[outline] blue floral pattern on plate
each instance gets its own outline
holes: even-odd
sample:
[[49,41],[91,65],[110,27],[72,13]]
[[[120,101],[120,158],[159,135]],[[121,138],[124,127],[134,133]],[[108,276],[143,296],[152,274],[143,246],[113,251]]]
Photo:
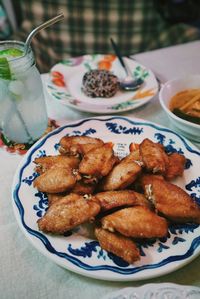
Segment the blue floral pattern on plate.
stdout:
[[119,146],[126,155],[128,153],[128,149],[131,142],[140,143],[143,139],[147,137],[164,145],[168,152],[180,152],[184,154],[189,161],[184,174],[184,179],[178,179],[176,183],[186,189],[190,195],[194,196],[198,200],[200,197],[200,193],[198,171],[198,165],[200,153],[193,145],[177,134],[168,129],[152,123],[137,119],[110,116],[112,117],[102,117],[90,118],[75,122],[59,128],[49,134],[35,144],[28,152],[15,175],[13,193],[13,203],[16,216],[21,223],[24,233],[40,251],[60,265],[66,268],[84,275],[100,279],[115,280],[135,280],[153,277],[171,272],[184,265],[200,253],[200,229],[199,225],[174,225],[169,227],[168,237],[153,241],[149,241],[139,245],[141,256],[141,260],[133,265],[129,265],[119,258],[101,249],[98,242],[92,239],[78,229],[63,236],[58,236],[54,237],[38,231],[37,225],[37,221],[45,212],[47,208],[47,200],[46,195],[37,191],[33,186],[33,181],[36,176],[34,169],[34,165],[33,160],[40,155],[53,155],[58,154],[57,146],[61,138],[66,135],[70,136],[75,135],[88,135],[101,138],[105,141],[112,141],[114,144],[114,149],[117,153]]

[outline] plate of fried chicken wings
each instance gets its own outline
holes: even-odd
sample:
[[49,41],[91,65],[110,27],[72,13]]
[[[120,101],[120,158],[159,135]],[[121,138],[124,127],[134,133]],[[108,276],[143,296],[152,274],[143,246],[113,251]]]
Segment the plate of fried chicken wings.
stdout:
[[117,116],[89,118],[71,123],[57,129],[41,139],[27,152],[18,168],[13,181],[13,205],[16,218],[25,235],[39,251],[62,267],[83,275],[99,279],[124,281],[139,280],[155,277],[169,273],[185,265],[195,258],[200,253],[200,180],[198,166],[200,158],[200,151],[188,141],[174,132],[157,124],[140,119]]

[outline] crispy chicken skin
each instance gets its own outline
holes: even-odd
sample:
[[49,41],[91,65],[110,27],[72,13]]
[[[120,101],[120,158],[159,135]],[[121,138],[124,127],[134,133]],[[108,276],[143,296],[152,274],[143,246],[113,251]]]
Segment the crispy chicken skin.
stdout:
[[133,241],[123,236],[112,233],[101,228],[96,228],[95,230],[95,234],[100,244],[101,248],[116,255],[120,257],[126,261],[130,264],[131,264],[140,259],[140,255],[139,251],[137,247]]
[[67,154],[72,155],[81,154],[81,155],[85,154],[90,150],[101,146],[105,143],[100,139],[98,138],[94,138],[87,136],[65,136],[59,141],[60,145],[59,150],[61,154]]
[[40,157],[35,159],[34,162],[36,164],[35,171],[41,174],[53,167],[55,165],[60,167],[61,165],[64,169],[64,167],[78,168],[79,163],[80,161],[77,157],[71,156],[58,155],[56,156],[48,156]]
[[200,224],[200,209],[199,205],[195,203],[195,202],[184,190],[177,186],[169,182],[160,179],[153,176],[149,176],[147,185],[147,179],[143,186],[146,193],[148,199],[152,201],[157,211],[165,217],[171,221],[177,223],[183,223],[192,222]]
[[128,186],[133,183],[141,171],[142,169],[140,165],[132,160],[132,154],[131,152],[128,156],[123,159],[116,165],[113,168],[108,175],[104,178],[99,187],[99,189],[103,191],[116,190],[120,190],[124,189]]
[[[75,186],[71,189],[70,193],[74,193],[77,194],[81,195],[92,194],[94,190],[95,186],[93,185],[89,185],[82,183],[84,182],[79,181],[77,182],[76,182]],[[69,194],[69,193],[65,192],[63,193],[49,193],[47,194],[48,200],[48,206],[52,206],[51,205],[59,200]]]
[[49,193],[47,194],[48,202],[48,207],[49,207],[56,202],[68,194],[62,193]]
[[50,206],[46,213],[42,218],[38,220],[38,226],[41,231],[53,233],[57,234],[61,234],[69,230],[70,230],[79,225],[89,221],[97,215],[100,210],[100,205],[96,202],[92,200],[86,200],[83,196],[75,194],[69,194],[56,202]]
[[[139,149],[136,151],[130,151],[130,153],[125,157],[121,160],[121,162],[126,163],[130,163],[135,161],[140,162],[142,162],[141,156],[139,154]],[[140,164],[139,162],[138,164]]]
[[138,193],[131,190],[122,190],[118,191],[108,191],[102,192],[95,194],[95,198],[99,201],[101,208],[102,211],[107,211],[112,209],[115,208],[123,206],[128,206],[143,205],[148,207],[149,205],[148,201],[147,200],[144,196],[144,195]]
[[134,161],[140,162],[141,165],[143,165],[142,158],[140,154],[140,153],[139,149],[135,150],[130,152],[133,162]]
[[113,166],[118,160],[118,158],[114,155],[113,146],[109,143],[105,143],[104,145],[97,148],[91,150],[84,155],[79,165],[79,173],[84,175],[91,176],[98,178],[100,178],[107,175],[111,170]]
[[150,238],[163,237],[167,235],[168,227],[167,221],[150,210],[146,207],[142,206],[135,206],[120,210],[102,218],[102,227],[112,232],[117,231],[123,235],[127,237],[140,238]]
[[178,153],[172,153],[172,154],[168,156],[169,160],[169,165],[168,163],[166,171],[164,175],[167,180],[171,180],[178,176],[182,176],[183,174],[186,161],[186,158],[182,155]]
[[167,155],[164,150],[164,148],[161,144],[152,142],[152,141],[147,138],[142,141],[142,142],[139,147],[140,154],[146,170],[155,173],[164,174],[166,171],[169,161],[169,159]]
[[155,179],[160,180],[165,180],[163,176],[161,175],[144,174],[143,174],[142,174],[140,178],[140,183],[144,192],[145,192],[145,185],[149,185],[153,183],[151,182]]
[[71,193],[74,193],[82,195],[87,194],[93,194],[96,186],[94,185],[96,184],[88,184],[84,183],[81,179],[79,182],[78,180],[73,188],[72,187]]
[[34,187],[35,187],[40,191],[50,193],[58,193],[67,191],[73,188],[76,182],[76,178],[73,174],[71,168],[53,167],[47,171],[39,176],[34,180]]

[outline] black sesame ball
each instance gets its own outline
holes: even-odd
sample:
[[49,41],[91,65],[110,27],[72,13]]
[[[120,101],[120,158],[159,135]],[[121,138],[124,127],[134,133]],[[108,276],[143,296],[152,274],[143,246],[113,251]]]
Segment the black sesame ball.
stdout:
[[95,98],[96,97],[101,97],[108,98],[114,96],[117,91],[118,91],[119,87],[119,83],[118,79],[114,74],[107,70],[99,70],[95,69],[97,70],[91,70],[84,74],[82,81],[82,89],[83,93],[89,97]]

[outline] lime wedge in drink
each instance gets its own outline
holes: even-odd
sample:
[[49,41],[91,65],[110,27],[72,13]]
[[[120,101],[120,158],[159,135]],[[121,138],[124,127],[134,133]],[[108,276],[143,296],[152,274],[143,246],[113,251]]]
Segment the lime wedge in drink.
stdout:
[[6,49],[0,50],[0,79],[10,80],[11,78],[11,73],[9,63],[8,61],[13,58],[15,58],[19,57],[23,55],[23,51],[17,48],[10,48]]
[[23,51],[19,49],[15,48],[7,48],[9,49],[0,50],[0,57],[14,58],[19,57],[23,55]]
[[9,80],[11,80],[11,74],[10,67],[8,61],[6,57],[0,57],[0,79]]

